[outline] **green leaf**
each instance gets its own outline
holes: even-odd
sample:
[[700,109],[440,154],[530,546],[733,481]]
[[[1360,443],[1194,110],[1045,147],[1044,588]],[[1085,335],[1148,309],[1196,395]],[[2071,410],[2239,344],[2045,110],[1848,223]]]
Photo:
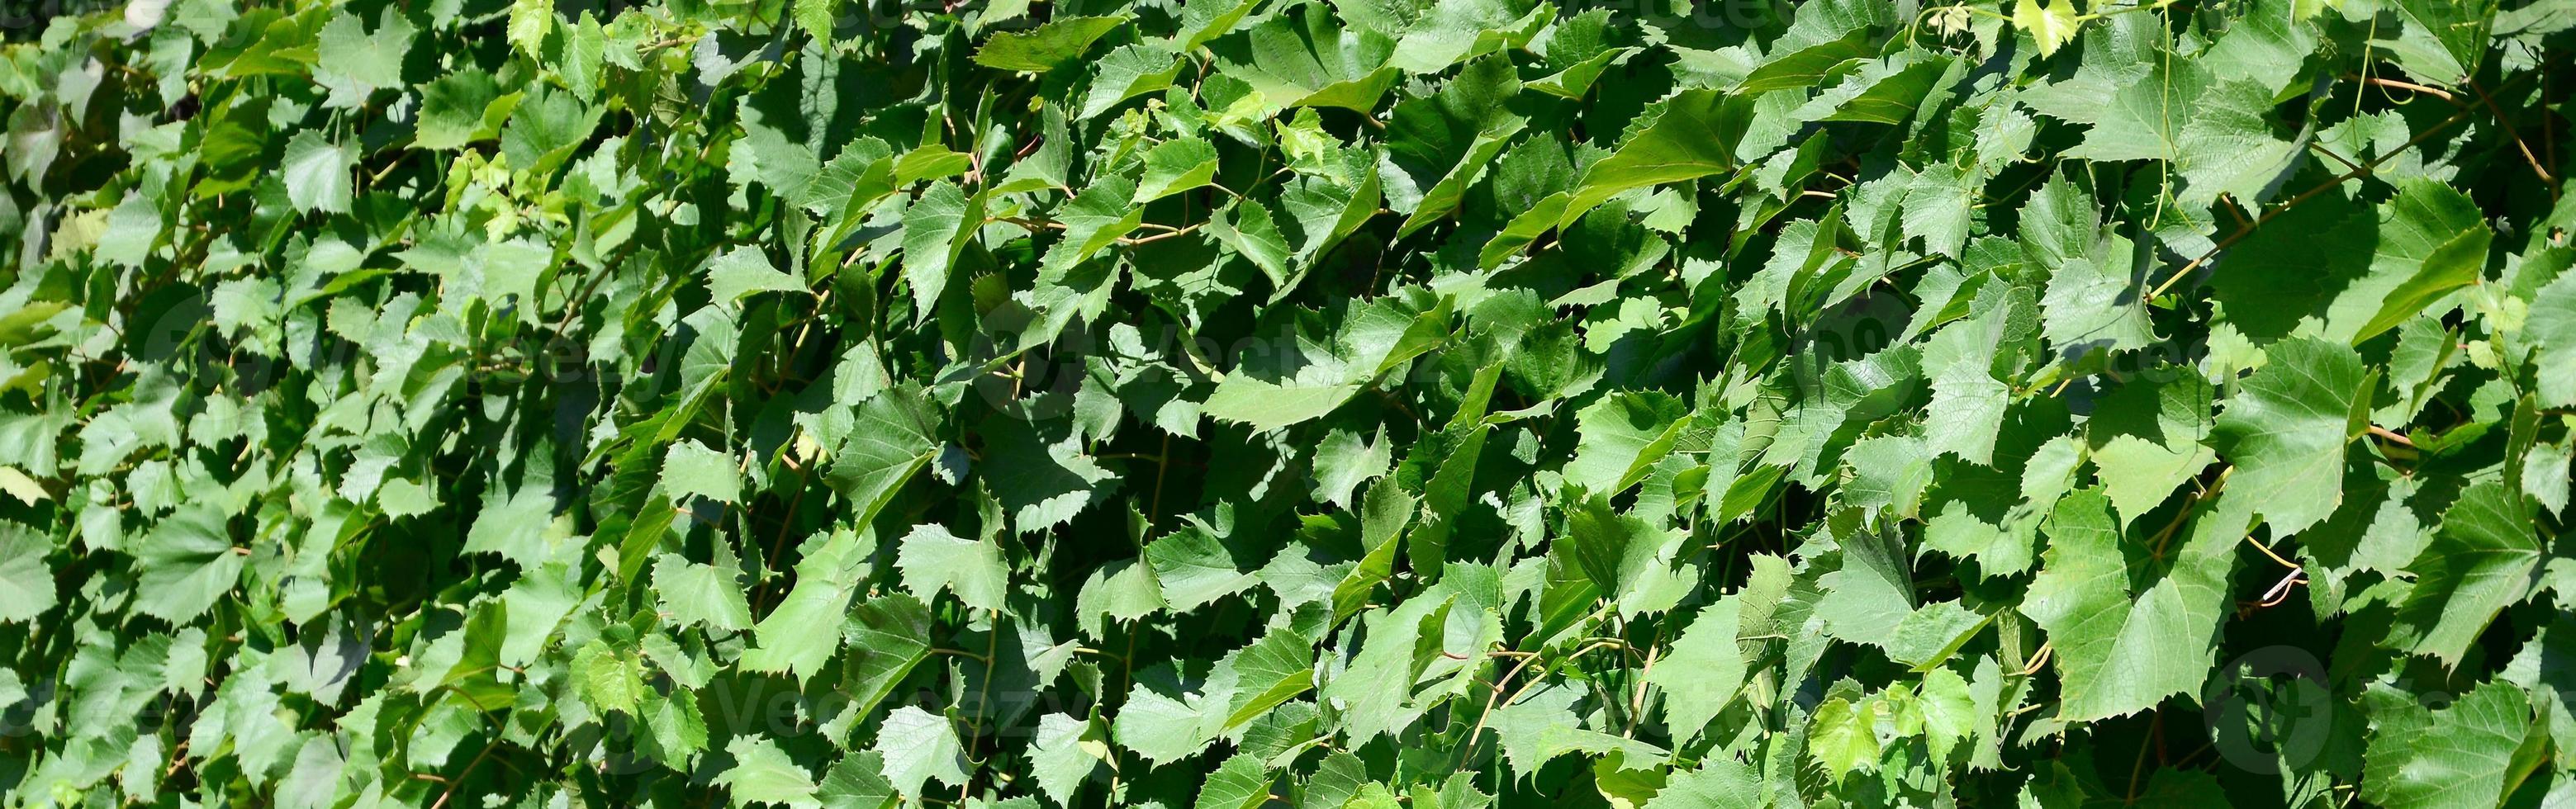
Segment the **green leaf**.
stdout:
[[1827,774],[1839,781],[1855,772],[1875,770],[1881,749],[1875,727],[1879,702],[1865,699],[1856,705],[1842,698],[1834,698],[1819,705],[1812,719],[1808,733],[1808,750]]
[[966,761],[953,725],[946,719],[909,705],[893,709],[883,720],[874,751],[883,756],[883,775],[905,796],[921,796],[931,781],[951,786],[961,786],[967,783]]
[[58,591],[46,558],[54,550],[42,536],[11,523],[0,527],[0,623],[24,623],[33,621],[57,605]]
[[645,692],[641,661],[619,652],[604,642],[595,640],[576,653],[573,662],[575,680],[584,699],[595,709],[635,715]]
[[808,771],[793,760],[768,738],[755,736],[738,736],[726,745],[726,754],[734,760],[735,766],[714,777],[713,782],[727,788],[733,806],[740,807],[758,803],[794,807],[819,806],[815,799],[817,787]]
[[2016,0],[2012,14],[2014,25],[2031,36],[2038,45],[2042,56],[2052,55],[2075,37],[2080,24],[2073,0]]
[[2406,0],[2391,5],[2403,23],[2392,38],[2377,39],[2373,44],[2390,49],[2411,74],[2444,83],[2463,80],[2476,70],[2484,54],[2499,5],[2491,0],[2466,0],[2462,2],[2437,2],[2433,0]]
[[1587,169],[1559,220],[1559,227],[1568,226],[1605,200],[1635,189],[1731,172],[1739,165],[1736,154],[1754,115],[1747,97],[1706,90],[1689,90],[1668,99],[1653,124],[1621,144],[1616,152]]
[[652,581],[662,612],[679,625],[702,624],[715,631],[739,631],[751,628],[753,622],[750,608],[741,586],[730,572],[710,565],[696,564],[679,555],[664,552],[655,558]]
[[[2493,234],[2475,204],[2459,191],[2427,179],[2402,184],[2399,195],[2383,208],[2379,243],[2372,262],[2372,279],[2353,290],[2365,296],[2380,292],[2377,310],[2350,333],[2355,346],[2415,316],[2444,295],[2482,279]],[[2339,310],[2334,317],[2338,326],[2351,320]]]
[[2269,363],[2241,382],[2241,388],[2217,419],[2214,432],[2220,457],[2235,465],[2228,489],[2248,498],[2277,536],[2293,534],[2325,518],[2340,502],[2346,445],[2363,431],[2370,378],[2357,355],[2347,347],[2301,337],[2276,344],[2268,352]]
[[1332,107],[1367,113],[1373,110],[1401,76],[1399,69],[1386,63],[1396,47],[1393,40],[1373,32],[1354,30],[1340,23],[1323,7],[1309,6],[1301,13],[1275,16],[1235,36],[1222,37],[1209,43],[1221,74],[1245,82],[1273,112],[1296,107]]
[[1040,788],[1048,798],[1060,805],[1072,805],[1081,788],[1101,767],[1103,760],[1099,751],[1106,751],[1105,741],[1097,723],[1060,714],[1041,716],[1033,745],[1032,771]]
[[1674,583],[1669,564],[1683,537],[1631,514],[1615,513],[1606,497],[1595,495],[1569,514],[1567,534],[1554,548],[1565,552],[1604,596],[1620,604],[1623,612],[1638,612],[1672,594],[1667,589]]
[[1220,668],[1235,673],[1237,692],[1222,723],[1222,730],[1231,731],[1255,720],[1279,705],[1313,687],[1314,656],[1311,639],[1289,628],[1274,628],[1258,641],[1231,654],[1220,664]]
[[2534,589],[2541,570],[2544,549],[2531,530],[2533,515],[2527,496],[2493,480],[2472,485],[2445,511],[2435,537],[2406,568],[2416,582],[2400,609],[2400,620],[2409,628],[2390,639],[2399,647],[2436,657],[2447,665],[2458,666],[2466,652],[2503,609],[2521,601]]
[[[455,150],[473,141],[498,137],[499,121],[489,112],[502,97],[493,78],[484,71],[469,68],[446,73],[434,81],[419,87],[421,106],[414,135],[416,148],[436,150]],[[503,106],[514,107],[517,101],[513,99]]]
[[662,472],[663,487],[672,497],[697,496],[724,503],[736,503],[742,500],[741,483],[734,458],[707,448],[691,439],[672,444],[665,456]]
[[334,75],[344,77],[365,91],[402,87],[403,61],[411,46],[415,30],[403,15],[388,9],[381,15],[379,23],[371,33],[357,16],[335,11],[319,33],[317,66]]
[[932,457],[938,448],[929,434],[928,414],[923,412],[917,395],[898,388],[860,403],[853,416],[854,428],[834,458],[827,477],[833,486],[856,505],[852,522],[865,526]]
[[[2044,333],[2053,346],[2065,348],[2099,345],[2116,351],[2149,345],[2156,339],[2148,322],[2144,292],[2147,279],[2142,270],[2128,261],[2125,249],[2118,249],[2113,255],[2097,258],[2072,255],[2053,269],[2042,304],[2045,312]],[[2126,248],[2125,240],[2112,237],[2116,248]]]
[[186,506],[152,527],[134,548],[139,585],[135,593],[135,608],[143,613],[178,624],[189,623],[215,605],[237,583],[246,560],[231,543],[226,517],[209,505]]
[[2301,146],[2279,136],[2265,116],[2273,109],[2271,88],[2243,78],[2221,78],[2198,96],[2195,114],[2180,130],[2174,162],[2185,183],[2176,200],[2186,205],[2204,205],[2224,194],[2242,203],[2264,199],[2267,190],[2299,154]]
[[1500,707],[1487,722],[1499,740],[1505,759],[1516,772],[1536,772],[1540,766],[1563,755],[1579,752],[1598,755],[1616,753],[1634,765],[1651,766],[1665,760],[1667,752],[1650,744],[1582,727],[1566,720],[1580,694],[1576,688],[1559,683],[1551,683],[1533,690],[1519,701]]
[[1257,0],[1218,0],[1218,2],[1192,4],[1183,9],[1182,30],[1176,38],[1179,44],[1178,51],[1192,51],[1212,40],[1232,32],[1257,4]]
[[1154,581],[1159,583],[1161,596],[1174,612],[1184,612],[1252,586],[1256,581],[1236,563],[1231,551],[1218,538],[1199,528],[1191,527],[1168,535],[1146,546],[1144,556]]
[[745,246],[735,248],[710,261],[708,266],[709,290],[715,299],[727,301],[737,301],[750,294],[767,291],[802,291],[806,287],[796,277],[775,267],[760,249]]
[[1679,742],[1686,742],[1705,728],[1736,695],[1746,676],[1747,662],[1739,645],[1741,599],[1721,599],[1698,611],[1691,624],[1675,642],[1657,670],[1648,673],[1648,681],[1664,693],[1664,720]]
[[1697,769],[1673,776],[1666,786],[1644,805],[1644,809],[1689,809],[1693,807],[1708,809],[1758,809],[1762,790],[1758,776],[1751,766],[1727,756],[1714,756],[1703,760]]
[[856,538],[844,529],[820,539],[795,566],[796,578],[793,589],[754,628],[755,643],[742,655],[742,665],[753,670],[788,673],[801,682],[819,672],[840,648],[840,622],[855,594],[866,560],[860,553]]
[[[1178,76],[1184,63],[1178,53],[1147,44],[1126,45],[1113,50],[1098,62],[1088,93],[1076,117],[1086,120],[1097,117],[1129,99],[1159,91],[1170,86]],[[1201,5],[1191,5],[1188,9],[1198,9]]]
[[932,648],[927,638],[932,621],[923,603],[907,594],[898,593],[870,598],[853,609],[843,629],[847,644],[845,678],[840,688],[852,698],[851,710],[865,712],[882,703],[915,667],[929,656]]
[[339,213],[348,211],[353,187],[352,173],[357,163],[357,153],[345,146],[326,141],[320,133],[313,130],[299,131],[288,141],[281,169],[289,200],[298,210]]
[[915,311],[925,313],[931,310],[948,285],[952,267],[981,225],[984,198],[980,194],[971,200],[955,185],[943,181],[934,183],[905,211],[902,234],[905,262],[903,277],[911,288]]
[[1090,503],[1110,493],[1107,484],[1116,476],[1081,452],[1077,435],[1056,439],[1041,434],[1037,425],[1007,417],[988,423],[983,435],[988,445],[987,475],[1016,532],[1025,533],[1041,531],[1073,519]]
[[1237,753],[1208,775],[1193,805],[1194,809],[1249,809],[1263,805],[1271,798],[1271,773],[1256,756],[1246,753]]
[[1178,193],[1210,185],[1217,168],[1218,156],[1214,146],[1207,141],[1193,138],[1182,138],[1158,144],[1144,153],[1145,174],[1130,203],[1140,205]]
[[[346,4],[174,0],[69,10],[10,40],[0,76],[0,491],[0,802],[312,807],[465,802],[903,807],[2136,806],[2546,806],[2576,794],[2574,559],[2564,559],[2576,414],[2576,199],[2559,196],[2568,3],[2524,0],[1937,0],[1615,4],[1493,0],[679,4],[629,11],[538,0]],[[2225,761],[2146,747],[2195,710]]]
[[1448,335],[1449,303],[1445,298],[1430,303],[1389,297],[1366,302],[1343,301],[1327,313],[1291,312],[1269,333],[1282,336],[1249,347],[1205,402],[1205,413],[1214,418],[1247,424],[1258,430],[1273,430],[1329,414],[1382,374],[1437,346]]
[[2209,413],[2212,387],[2198,376],[2170,373],[2165,379],[2141,378],[2103,397],[2086,429],[2091,455],[2104,491],[2125,527],[2160,504],[2217,459],[2215,451],[2206,444],[2214,427]]
[[1863,63],[1859,69],[1790,114],[1801,119],[1866,122],[1895,125],[1905,123],[1943,76],[1949,73],[1954,63],[1945,56],[1924,57],[1917,52],[1906,52],[1885,60]]
[[2537,345],[2534,358],[2537,369],[2537,392],[2542,400],[2554,406],[2576,406],[2576,272],[2563,272],[2555,280],[2539,290],[2535,296],[2527,322],[2528,334]]
[[903,572],[905,587],[927,600],[945,589],[953,589],[961,601],[973,608],[998,611],[1007,592],[1008,574],[998,547],[988,540],[980,541],[956,537],[939,524],[918,525],[902,539],[897,563]]
[[2490,681],[2438,711],[2402,695],[2372,692],[2374,727],[2360,791],[2363,799],[2391,809],[2495,804],[2503,799],[2510,765],[2530,725],[2526,695],[2510,684]]
[[[2198,690],[2213,661],[2214,642],[2220,619],[2232,605],[2226,589],[2242,527],[2243,515],[2202,506],[2189,537],[2169,538],[2178,544],[2154,545],[2168,538],[2125,536],[2111,516],[2109,499],[2089,488],[2059,500],[2044,529],[2049,542],[2043,566],[2019,609],[2046,631],[2060,683],[2059,716],[2072,723],[2126,715],[2153,707],[2167,696]],[[2247,495],[2232,485],[2223,501]]]
[[1620,393],[1600,399],[1577,414],[1580,441],[1574,458],[1566,463],[1563,473],[1567,481],[1596,494],[1617,494],[1638,482],[1652,466],[1670,452],[1687,424],[1687,404],[1672,397],[1649,391]]
[[1007,31],[994,34],[973,56],[974,63],[995,69],[1044,73],[1082,55],[1100,37],[1124,24],[1127,19],[1122,16],[1057,17],[1031,31]]

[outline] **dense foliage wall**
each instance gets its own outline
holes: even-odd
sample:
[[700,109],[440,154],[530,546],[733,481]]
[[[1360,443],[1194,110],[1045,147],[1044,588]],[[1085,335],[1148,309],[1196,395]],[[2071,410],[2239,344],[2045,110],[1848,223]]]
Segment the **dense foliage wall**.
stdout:
[[2576,408],[2576,201],[2566,196],[2576,3],[2555,0],[1868,0],[1572,3],[1549,0],[776,0],[593,6],[573,0],[138,0],[8,17],[0,73],[0,804],[348,806],[1681,807],[1944,805],[2545,806],[2576,801],[2576,552],[2566,524]]

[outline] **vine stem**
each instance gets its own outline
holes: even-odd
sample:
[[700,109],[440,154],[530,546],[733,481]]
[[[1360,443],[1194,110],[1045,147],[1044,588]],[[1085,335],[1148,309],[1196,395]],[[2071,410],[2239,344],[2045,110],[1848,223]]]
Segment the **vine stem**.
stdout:
[[2244,541],[2274,561],[2295,572],[2302,570],[2301,566],[2287,560],[2265,545],[2255,540],[2250,533],[2245,536]]
[[2435,97],[2447,102],[2458,103],[2454,95],[2445,90],[2425,85],[2381,77],[2346,74],[2344,78],[2372,85],[2402,90]]
[[2041,670],[2049,659],[2053,652],[2053,640],[2045,642],[2032,656],[2025,667],[2014,673],[2014,676],[2030,676]]
[[[994,661],[998,653],[998,641],[1002,628],[1000,623],[1002,616],[998,609],[992,609],[988,611],[987,651],[979,658],[969,655],[962,655],[980,661],[984,667],[983,677],[978,686],[973,732],[978,741],[989,734],[985,726],[991,714],[989,696],[991,684],[997,673]],[[967,784],[961,785],[958,801],[961,805],[971,792],[973,779],[969,778]]]
[[2553,197],[2555,179],[2535,155],[2519,131],[2492,97],[2472,77],[2464,81],[2477,95],[2486,108],[2495,116],[2497,121],[2513,139],[2518,150],[2529,166],[2543,183],[2553,186]]

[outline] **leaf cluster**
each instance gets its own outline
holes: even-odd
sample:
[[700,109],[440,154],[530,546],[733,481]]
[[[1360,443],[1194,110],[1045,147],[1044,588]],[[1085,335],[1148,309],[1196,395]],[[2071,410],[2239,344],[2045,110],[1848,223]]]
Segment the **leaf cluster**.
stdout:
[[142,0],[10,28],[0,63],[0,804],[287,806],[1697,807],[1962,805],[2539,806],[2576,801],[2576,538],[2567,525],[2576,431],[2576,201],[2565,196],[2576,8],[2561,0],[1647,0],[664,0]]

